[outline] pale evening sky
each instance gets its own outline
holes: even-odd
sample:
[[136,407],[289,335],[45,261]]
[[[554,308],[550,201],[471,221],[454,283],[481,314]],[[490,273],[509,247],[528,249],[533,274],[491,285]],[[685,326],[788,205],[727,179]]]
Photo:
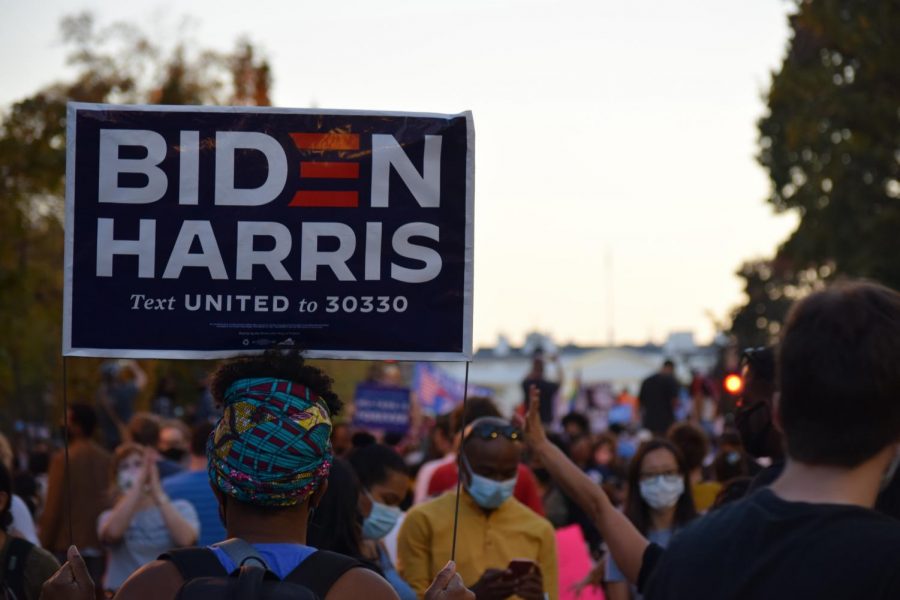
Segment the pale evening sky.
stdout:
[[61,16],[91,9],[103,24],[126,18],[172,40],[184,16],[193,18],[189,33],[199,46],[227,50],[244,33],[268,54],[274,73],[273,103],[279,106],[454,112],[473,110],[476,130],[475,345],[491,344],[500,332],[519,342],[531,328],[549,332],[559,341],[606,343],[613,314],[616,342],[662,341],[670,330],[692,330],[704,342],[714,333],[708,312],[721,319],[741,300],[740,280],[733,274],[743,260],[769,254],[797,223],[793,215],[776,216],[764,202],[770,184],[756,161],[756,121],[764,110],[762,96],[785,51],[791,2],[784,0],[650,0],[645,2],[504,0],[279,2],[274,0],[168,2],[161,0],[0,0],[0,104],[1,108],[68,74],[58,28]]

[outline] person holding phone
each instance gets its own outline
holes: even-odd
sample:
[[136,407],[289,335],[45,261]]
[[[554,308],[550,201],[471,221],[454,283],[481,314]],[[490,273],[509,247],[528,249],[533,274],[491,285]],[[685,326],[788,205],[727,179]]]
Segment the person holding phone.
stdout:
[[[461,453],[462,488],[459,499],[459,516],[455,558],[461,578],[479,600],[502,600],[514,596],[527,600],[558,599],[557,560],[553,526],[513,497],[522,445],[522,431],[499,417],[484,417],[471,423],[465,431]],[[450,557],[454,524],[453,515],[457,499],[454,491],[410,509],[402,526],[398,541],[398,565],[401,575],[421,597],[433,576]]]

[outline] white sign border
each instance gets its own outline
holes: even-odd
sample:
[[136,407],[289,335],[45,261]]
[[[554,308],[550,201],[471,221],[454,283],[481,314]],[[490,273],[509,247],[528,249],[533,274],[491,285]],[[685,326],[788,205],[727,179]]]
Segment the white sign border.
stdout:
[[[474,149],[475,137],[472,111],[453,114],[420,112],[285,108],[277,107],[163,105],[128,105],[71,102],[67,104],[67,130],[64,232],[65,238],[62,349],[62,356],[117,358],[196,359],[219,359],[263,353],[266,349],[226,350],[221,351],[86,348],[72,348],[72,292],[74,265],[74,242],[76,117],[79,111],[132,111],[230,113],[249,113],[408,117],[450,119],[465,117],[467,132],[464,269],[463,328],[462,335],[463,347],[461,352],[411,352],[301,349],[306,357],[328,359],[463,362],[473,360],[474,228],[474,178],[475,162]],[[274,346],[279,349],[290,350],[292,346]]]

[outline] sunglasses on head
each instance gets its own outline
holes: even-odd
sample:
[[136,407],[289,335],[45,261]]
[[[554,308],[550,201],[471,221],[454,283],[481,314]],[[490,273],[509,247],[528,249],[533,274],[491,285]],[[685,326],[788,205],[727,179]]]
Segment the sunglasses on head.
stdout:
[[473,426],[466,437],[476,436],[481,439],[486,440],[496,439],[501,436],[512,441],[520,441],[522,438],[522,433],[520,429],[512,425],[500,425],[488,423],[483,423]]
[[744,349],[741,354],[741,361],[745,363],[751,363],[760,359],[762,355],[770,350],[768,347],[762,346],[757,347],[749,347]]
[[741,354],[741,366],[748,366],[759,376],[765,379],[770,379],[774,377],[775,365],[775,353],[773,347],[769,346],[760,346],[762,347],[745,348]]

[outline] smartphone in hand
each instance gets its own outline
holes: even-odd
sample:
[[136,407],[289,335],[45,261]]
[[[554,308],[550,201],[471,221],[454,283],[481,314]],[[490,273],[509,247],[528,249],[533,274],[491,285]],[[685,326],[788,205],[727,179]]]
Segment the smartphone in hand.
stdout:
[[533,571],[538,569],[537,565],[533,560],[527,559],[512,559],[507,567],[507,571],[510,572],[506,579],[516,580],[520,579],[531,573]]

